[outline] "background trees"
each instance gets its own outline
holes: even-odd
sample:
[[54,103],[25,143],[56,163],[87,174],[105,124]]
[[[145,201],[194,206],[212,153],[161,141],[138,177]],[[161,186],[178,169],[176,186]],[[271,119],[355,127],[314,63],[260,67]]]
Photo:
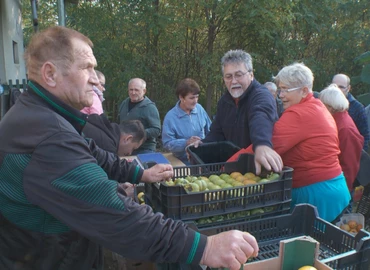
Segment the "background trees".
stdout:
[[[98,68],[107,76],[107,87],[105,108],[111,120],[115,121],[118,113],[117,108],[120,102],[127,97],[127,83],[131,77],[141,77],[147,81],[148,96],[157,104],[161,117],[173,106],[177,99],[173,93],[178,81],[186,77],[190,77],[196,80],[202,88],[200,102],[211,116],[215,111],[217,102],[224,89],[220,66],[220,59],[225,52],[231,49],[243,49],[251,53],[254,58],[254,72],[257,79],[262,83],[269,80],[284,66],[293,62],[303,62],[313,70],[315,77],[314,90],[319,91],[328,84],[335,73],[342,72],[352,76],[356,85],[352,88],[355,95],[368,92],[369,85],[362,82],[361,73],[366,61],[353,62],[356,57],[369,50],[370,38],[369,10],[367,1],[324,0],[320,1],[300,0],[191,0],[133,0],[129,1],[109,0],[80,0],[78,4],[66,4],[67,25],[82,32],[91,38],[94,43],[94,52],[98,62]],[[57,6],[56,0],[51,1],[39,0],[39,29],[56,24]],[[33,31],[30,19],[30,1],[23,0],[25,45]]]

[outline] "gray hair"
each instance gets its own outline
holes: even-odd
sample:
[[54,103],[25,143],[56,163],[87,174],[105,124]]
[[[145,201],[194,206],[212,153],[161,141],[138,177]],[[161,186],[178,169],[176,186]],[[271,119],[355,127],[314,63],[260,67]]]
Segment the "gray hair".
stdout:
[[98,78],[98,79],[105,78],[105,75],[100,71],[95,69],[96,74]]
[[348,110],[349,106],[349,102],[345,95],[343,93],[338,87],[336,84],[330,84],[330,85],[320,92],[319,97],[322,102],[326,105],[332,107],[335,112],[342,112]]
[[146,81],[142,80],[144,79],[138,78],[134,78],[130,79],[130,80],[128,84],[129,86],[130,84],[133,80],[137,80],[136,79],[141,81],[143,88],[144,89],[146,89]]
[[277,75],[274,79],[275,82],[278,86],[281,82],[282,83],[287,86],[292,88],[297,87],[302,87],[307,86],[309,90],[309,92],[312,92],[312,89],[314,78],[312,71],[306,66],[302,63],[294,63],[281,69]]
[[146,132],[144,127],[142,123],[138,120],[125,120],[119,124],[119,126],[121,134],[133,135],[133,142],[138,142],[145,141],[146,139]]
[[250,54],[242,50],[230,50],[222,57],[221,61],[222,75],[224,72],[224,66],[228,64],[235,64],[244,63],[245,66],[248,72],[253,72],[253,69],[252,58]]
[[264,83],[264,85],[267,89],[271,90],[270,89],[274,92],[278,91],[277,90],[277,87],[275,83],[271,82],[268,82]]

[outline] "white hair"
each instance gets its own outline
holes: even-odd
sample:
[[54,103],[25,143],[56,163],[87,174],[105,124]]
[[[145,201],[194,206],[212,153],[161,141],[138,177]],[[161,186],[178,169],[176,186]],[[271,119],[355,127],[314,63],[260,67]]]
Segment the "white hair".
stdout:
[[310,93],[312,90],[314,78],[312,71],[306,66],[302,63],[295,63],[288,66],[286,66],[282,69],[279,72],[276,77],[274,77],[275,82],[278,86],[281,83],[285,84],[286,86],[291,88],[298,87],[304,87],[304,86],[308,87]]
[[335,112],[342,112],[348,110],[349,106],[349,104],[348,100],[343,93],[338,87],[336,84],[330,84],[330,85],[320,92],[319,97],[322,102],[326,105],[332,107]]

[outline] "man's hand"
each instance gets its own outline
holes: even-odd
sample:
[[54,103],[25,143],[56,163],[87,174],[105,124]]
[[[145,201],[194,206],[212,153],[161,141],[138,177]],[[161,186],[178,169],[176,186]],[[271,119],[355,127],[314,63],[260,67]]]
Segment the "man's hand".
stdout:
[[141,179],[142,182],[152,183],[161,181],[168,180],[173,177],[173,168],[171,165],[167,164],[157,164],[152,167],[148,169],[144,170],[144,172]]
[[242,264],[243,264],[247,261],[249,257],[256,257],[259,251],[257,241],[252,235],[248,233],[235,230],[225,232],[212,236],[208,237],[207,242],[200,264],[208,266],[208,267],[217,268],[221,267],[228,268],[231,270],[239,270]]
[[268,146],[262,145],[260,145],[256,147],[255,152],[255,161],[256,173],[258,176],[261,172],[261,166],[263,166],[266,170],[270,171],[272,170],[276,172],[280,172],[281,171],[283,167],[283,163],[281,158],[280,155],[271,148]]

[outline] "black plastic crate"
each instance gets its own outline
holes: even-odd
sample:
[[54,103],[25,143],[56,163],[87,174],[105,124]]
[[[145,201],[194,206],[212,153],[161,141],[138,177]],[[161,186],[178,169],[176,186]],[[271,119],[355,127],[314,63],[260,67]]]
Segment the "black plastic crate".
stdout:
[[[207,228],[199,228],[198,231],[208,236],[235,229],[251,233],[257,239],[259,246],[259,256],[252,261],[263,260],[278,257],[279,253],[279,244],[281,240],[302,236],[310,236],[320,243],[320,247],[319,260],[325,263],[334,269],[364,269],[368,270],[370,265],[370,233],[362,230],[355,236],[318,217],[318,213],[315,206],[307,204],[299,204],[294,208],[292,213],[263,219],[244,222],[240,222],[219,226],[215,226]],[[195,224],[189,224],[189,227],[196,228]]]
[[[218,216],[214,216],[206,218],[201,219],[211,219],[212,223],[201,223],[198,219],[190,222],[195,224],[199,228],[204,228],[212,226],[218,226],[236,223],[237,222],[243,222],[251,220],[259,220],[259,219],[271,217],[290,213],[291,209],[290,208],[291,201],[287,199],[287,201],[280,203],[274,207],[274,209],[270,211],[266,211],[263,213],[258,213],[256,214],[251,211],[244,210],[244,211],[226,214]],[[239,217],[235,218],[229,218],[227,217],[234,214]],[[245,215],[245,212],[251,212],[247,215]],[[224,218],[219,219],[220,216]]]
[[370,228],[370,185],[368,185],[364,188],[363,193],[357,207],[357,211],[355,212],[363,214],[365,218],[365,226],[366,228]]
[[[293,169],[285,167],[278,180],[271,181],[267,183],[236,187],[217,190],[188,193],[183,186],[169,186],[157,183],[151,184],[145,184],[145,195],[148,204],[152,206],[155,211],[161,212],[167,217],[187,221],[212,216],[233,213],[245,210],[252,210],[257,208],[272,207],[282,210],[281,205],[285,206],[290,205],[291,199],[292,177]],[[243,154],[236,162],[213,164],[193,165],[174,168],[174,178],[190,175],[195,176],[208,176],[212,174],[239,172],[243,174],[247,172],[255,172],[254,155],[248,154]]]
[[220,142],[202,143],[196,148],[193,146],[188,146],[187,150],[189,154],[190,164],[203,164],[216,163],[225,162],[233,155],[241,149],[230,141],[222,141]]

